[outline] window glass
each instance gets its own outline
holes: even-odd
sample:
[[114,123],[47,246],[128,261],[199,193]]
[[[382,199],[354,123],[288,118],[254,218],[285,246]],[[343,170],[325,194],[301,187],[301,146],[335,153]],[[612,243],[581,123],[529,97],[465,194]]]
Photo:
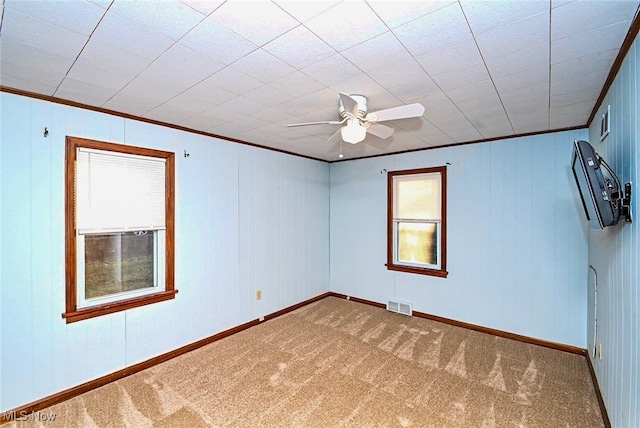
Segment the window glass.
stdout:
[[86,300],[157,286],[156,275],[157,257],[155,249],[155,238],[156,234],[152,231],[138,231],[121,233],[86,235],[84,245],[84,294]]

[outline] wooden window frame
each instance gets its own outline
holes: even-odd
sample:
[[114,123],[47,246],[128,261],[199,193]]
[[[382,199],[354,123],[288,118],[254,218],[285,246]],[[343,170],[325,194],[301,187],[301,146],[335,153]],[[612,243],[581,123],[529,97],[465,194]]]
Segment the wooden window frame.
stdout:
[[[447,197],[447,183],[446,166],[434,167],[408,170],[392,171],[388,172],[387,177],[387,260],[386,267],[390,270],[445,278],[449,275],[446,269],[447,255],[447,207],[446,203]],[[439,254],[441,262],[439,269],[416,267],[395,263],[394,244],[394,223],[393,219],[394,187],[393,181],[394,177],[404,175],[430,174],[439,172],[441,179],[441,212],[440,243]]]
[[[65,288],[66,311],[61,315],[70,323],[109,314],[163,301],[173,299],[177,291],[174,286],[175,204],[175,154],[171,152],[152,149],[67,136],[65,150],[65,273],[66,277]],[[161,158],[166,160],[165,173],[165,215],[166,219],[165,242],[165,283],[163,291],[133,298],[124,298],[119,301],[83,308],[77,308],[77,261],[76,238],[75,203],[75,174],[76,154],[79,147],[120,153]]]

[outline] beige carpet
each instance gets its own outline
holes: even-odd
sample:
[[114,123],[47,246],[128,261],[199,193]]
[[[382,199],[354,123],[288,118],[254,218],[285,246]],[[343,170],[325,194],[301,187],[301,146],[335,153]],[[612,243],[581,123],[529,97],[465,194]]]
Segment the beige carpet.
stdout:
[[603,423],[585,357],[488,335],[423,319],[396,314],[374,307],[329,296],[320,301],[169,361],[42,411],[39,416],[55,415],[55,421],[40,422],[34,416],[25,422],[12,422],[7,426],[85,427],[454,427],[602,427]]

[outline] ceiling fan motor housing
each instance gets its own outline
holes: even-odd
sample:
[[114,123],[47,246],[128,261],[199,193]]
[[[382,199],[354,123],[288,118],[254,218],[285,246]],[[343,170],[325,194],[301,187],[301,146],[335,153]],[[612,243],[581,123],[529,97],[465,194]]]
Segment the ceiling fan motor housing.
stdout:
[[[367,97],[362,95],[356,94],[350,94],[349,96],[357,102],[358,108],[357,118],[361,120],[366,116],[367,110]],[[339,103],[339,113],[341,118],[349,117],[350,113],[345,110],[342,100],[340,98]]]

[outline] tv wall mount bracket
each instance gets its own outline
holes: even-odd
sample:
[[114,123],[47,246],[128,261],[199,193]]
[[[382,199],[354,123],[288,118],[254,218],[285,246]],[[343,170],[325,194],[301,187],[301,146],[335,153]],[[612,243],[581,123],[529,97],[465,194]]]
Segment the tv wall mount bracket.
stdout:
[[625,187],[624,194],[621,199],[620,211],[620,215],[624,217],[626,222],[632,222],[631,200],[632,196],[632,182],[627,182],[624,187]]
[[610,181],[611,180],[606,179],[606,183],[611,191],[611,196],[619,212],[619,216],[624,218],[626,223],[630,223],[633,221],[631,208],[632,192],[632,182],[625,183],[623,193],[621,189],[620,183],[615,173],[602,157],[598,155],[596,155],[601,163],[613,178],[615,180],[615,184]]

